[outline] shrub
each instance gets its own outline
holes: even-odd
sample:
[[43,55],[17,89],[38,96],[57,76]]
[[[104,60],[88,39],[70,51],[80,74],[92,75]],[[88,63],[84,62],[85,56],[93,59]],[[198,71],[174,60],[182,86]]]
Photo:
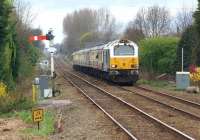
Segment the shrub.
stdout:
[[140,41],[139,44],[140,48],[139,49],[140,61],[140,65],[143,70],[146,71],[150,73],[169,73],[171,74],[175,72],[175,65],[176,53],[177,43],[178,45],[179,38],[173,37],[160,37],[156,38],[148,38]]
[[4,96],[0,97],[0,113],[1,115],[7,113],[11,112],[15,110],[25,110],[30,109],[33,105],[32,101],[25,97],[20,96],[22,95],[16,94],[12,93],[14,94],[7,94]]

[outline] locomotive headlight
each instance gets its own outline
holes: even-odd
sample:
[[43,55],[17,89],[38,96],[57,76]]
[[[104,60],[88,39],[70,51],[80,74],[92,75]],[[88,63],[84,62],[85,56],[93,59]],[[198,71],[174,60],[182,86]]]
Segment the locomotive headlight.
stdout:
[[112,64],[111,67],[113,68],[117,68],[117,65]]

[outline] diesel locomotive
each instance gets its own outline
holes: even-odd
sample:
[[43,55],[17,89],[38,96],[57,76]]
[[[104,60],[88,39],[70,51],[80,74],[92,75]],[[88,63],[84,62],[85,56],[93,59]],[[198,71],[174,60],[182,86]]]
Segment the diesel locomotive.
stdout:
[[117,40],[109,42],[109,43],[97,46],[87,49],[80,50],[72,54],[73,63],[73,67],[75,70],[79,70],[84,72],[87,73],[91,73],[94,75],[102,77],[105,79],[118,83],[126,83],[133,84],[138,80],[139,76],[139,70],[138,47],[135,43],[129,40],[123,39],[119,39],[121,40]]

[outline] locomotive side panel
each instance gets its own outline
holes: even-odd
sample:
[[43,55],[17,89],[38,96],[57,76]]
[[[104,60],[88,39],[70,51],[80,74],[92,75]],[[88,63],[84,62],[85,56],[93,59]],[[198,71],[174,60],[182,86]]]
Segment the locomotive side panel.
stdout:
[[104,49],[103,52],[103,70],[104,72],[108,72],[109,71],[110,63],[110,54],[109,49]]

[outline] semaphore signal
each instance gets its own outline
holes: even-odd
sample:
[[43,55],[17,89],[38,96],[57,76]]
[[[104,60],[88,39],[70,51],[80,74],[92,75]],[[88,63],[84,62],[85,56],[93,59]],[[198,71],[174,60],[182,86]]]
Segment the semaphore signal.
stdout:
[[30,36],[29,39],[30,42],[34,41],[38,41],[47,40],[47,36],[45,36],[39,35],[41,36]]
[[35,41],[50,40],[53,40],[54,38],[54,34],[53,36],[52,31],[49,31],[46,35],[32,36],[29,37],[29,40],[30,42]]

